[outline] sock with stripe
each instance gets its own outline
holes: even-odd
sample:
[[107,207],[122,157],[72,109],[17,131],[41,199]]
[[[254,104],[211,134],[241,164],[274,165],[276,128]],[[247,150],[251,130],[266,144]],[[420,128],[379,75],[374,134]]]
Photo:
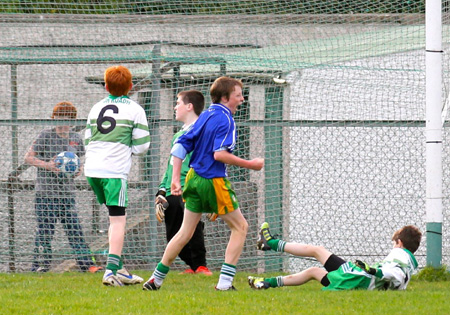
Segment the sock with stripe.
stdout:
[[271,288],[281,287],[284,286],[283,276],[277,276],[279,277],[268,278],[264,280],[267,282],[268,282]]
[[106,269],[111,270],[115,276],[117,274],[117,270],[119,270],[120,269],[119,264],[120,266],[121,257],[117,255],[113,254],[108,254],[107,261]]
[[223,263],[220,274],[219,281],[216,287],[217,289],[221,290],[225,290],[231,287],[232,285],[233,280],[236,273],[236,266],[230,264],[224,263]]
[[170,269],[170,267],[163,264],[161,263],[163,262],[159,262],[155,269],[155,270],[152,276],[150,277],[154,279],[154,283],[158,286],[161,286]]
[[268,241],[267,242],[271,249],[278,252],[284,252],[284,248],[286,244],[286,242],[282,240],[272,238]]

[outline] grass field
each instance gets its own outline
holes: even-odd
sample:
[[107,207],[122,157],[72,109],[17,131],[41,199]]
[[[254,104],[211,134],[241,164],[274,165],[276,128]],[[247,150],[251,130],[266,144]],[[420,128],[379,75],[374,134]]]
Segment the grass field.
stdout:
[[[0,314],[99,314],[103,313],[116,314],[264,314],[437,314],[450,314],[450,281],[430,282],[412,280],[407,291],[359,291],[329,292],[321,291],[319,283],[309,283],[301,287],[287,287],[258,291],[250,289],[246,282],[247,273],[237,273],[234,283],[238,291],[216,292],[214,288],[218,278],[218,271],[211,277],[200,275],[180,275],[172,271],[161,289],[153,292],[143,291],[141,285],[120,288],[106,287],[101,284],[102,273],[96,274],[69,273],[57,274],[0,274]],[[151,272],[136,272],[147,281]]]

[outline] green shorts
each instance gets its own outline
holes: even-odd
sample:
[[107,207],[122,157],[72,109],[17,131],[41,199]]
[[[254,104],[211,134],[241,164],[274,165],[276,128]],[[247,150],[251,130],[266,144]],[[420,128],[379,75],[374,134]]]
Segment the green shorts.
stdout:
[[107,206],[111,206],[128,207],[128,185],[127,180],[123,179],[113,178],[96,178],[86,177],[97,198],[98,202],[101,204],[106,204]]
[[225,178],[217,178],[207,179],[200,176],[191,168],[186,176],[185,184],[183,194],[183,198],[185,201],[185,207],[191,211],[197,213],[216,213],[219,215],[230,213],[239,208],[239,204],[236,197],[235,193],[231,187],[231,183]]

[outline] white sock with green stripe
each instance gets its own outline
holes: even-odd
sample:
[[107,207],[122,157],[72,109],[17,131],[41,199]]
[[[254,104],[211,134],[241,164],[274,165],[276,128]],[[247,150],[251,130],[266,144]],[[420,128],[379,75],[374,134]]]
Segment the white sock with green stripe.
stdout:
[[161,286],[170,269],[170,267],[169,266],[165,266],[161,261],[156,267],[154,272],[151,278],[153,278],[155,283],[157,286]]
[[223,264],[221,270],[221,271],[218,284],[217,284],[216,288],[220,290],[225,290],[231,287],[232,285],[233,280],[236,273],[236,266],[230,264],[224,263]]

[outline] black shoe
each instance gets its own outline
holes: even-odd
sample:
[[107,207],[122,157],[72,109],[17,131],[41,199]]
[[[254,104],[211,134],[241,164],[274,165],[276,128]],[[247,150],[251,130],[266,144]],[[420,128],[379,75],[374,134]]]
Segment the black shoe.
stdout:
[[237,291],[237,290],[232,284],[229,288],[225,289],[218,289],[216,286],[215,289],[217,291]]
[[254,289],[260,290],[262,289],[266,289],[270,288],[270,286],[269,282],[265,281],[264,278],[260,277],[256,277],[250,276],[248,278],[248,282],[251,288]]
[[148,291],[159,290],[160,288],[160,286],[157,286],[155,282],[154,283],[154,278],[150,278],[148,281],[143,284],[143,290],[150,290]]
[[257,249],[264,251],[272,250],[270,249],[272,248],[268,245],[268,241],[269,241],[274,238],[273,237],[270,233],[269,228],[269,224],[266,222],[265,222],[261,225],[259,238],[257,242]]

